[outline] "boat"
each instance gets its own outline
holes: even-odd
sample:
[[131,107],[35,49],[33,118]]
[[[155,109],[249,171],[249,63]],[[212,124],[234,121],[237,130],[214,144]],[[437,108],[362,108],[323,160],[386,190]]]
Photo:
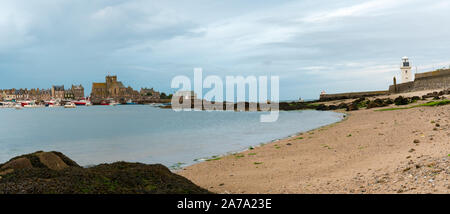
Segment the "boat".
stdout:
[[101,101],[100,105],[104,105],[105,106],[109,105],[109,103],[105,101]]
[[87,102],[85,101],[74,101],[73,103],[77,106],[86,106],[87,104]]
[[138,103],[133,102],[130,98],[126,103],[126,105],[135,105]]
[[116,102],[112,99],[107,99],[109,100],[105,100],[101,101],[100,105],[109,106],[115,106],[119,103]]
[[66,103],[64,106],[64,108],[76,108],[76,105],[74,103],[70,102],[71,103]]
[[24,108],[41,108],[46,106],[44,105],[39,105],[35,103],[37,102],[33,101],[24,101],[26,102],[22,102],[21,105]]

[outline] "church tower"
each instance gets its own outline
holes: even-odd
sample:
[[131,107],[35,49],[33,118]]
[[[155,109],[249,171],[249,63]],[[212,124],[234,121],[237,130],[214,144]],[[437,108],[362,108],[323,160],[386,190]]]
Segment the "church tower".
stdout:
[[408,57],[406,57],[406,56],[402,58],[401,75],[401,83],[405,83],[408,82],[413,81],[413,76],[410,64]]

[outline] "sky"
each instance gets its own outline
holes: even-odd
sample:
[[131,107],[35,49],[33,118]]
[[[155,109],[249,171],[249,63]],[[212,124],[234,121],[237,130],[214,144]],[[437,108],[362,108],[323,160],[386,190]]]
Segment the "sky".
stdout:
[[0,0],[0,88],[49,88],[54,85],[84,84],[86,94],[90,93],[92,82],[103,82],[106,75],[118,75],[119,81],[136,89],[143,87],[153,87],[157,90],[170,93],[176,90],[170,88],[172,78],[178,75],[193,76],[193,68],[203,67],[203,75],[236,76],[265,76],[276,75],[280,77],[280,99],[317,98],[322,90],[328,93],[373,90],[386,90],[395,76],[399,76],[401,57],[408,55],[415,71],[422,72],[450,66],[450,1],[402,0],[348,0],[344,1],[326,0],[322,1],[314,0],[229,0],[225,1],[205,0],[170,0],[166,1],[146,0]]

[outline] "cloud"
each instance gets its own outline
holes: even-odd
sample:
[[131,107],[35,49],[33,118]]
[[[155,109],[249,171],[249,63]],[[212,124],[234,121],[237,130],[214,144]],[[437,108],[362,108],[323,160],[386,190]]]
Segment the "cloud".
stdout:
[[371,90],[385,89],[398,70],[398,62],[403,55],[409,56],[421,72],[450,62],[450,31],[445,27],[450,19],[450,4],[444,0],[432,2],[417,0],[390,1],[384,0],[317,1],[313,0],[297,1],[284,0],[250,1],[233,0],[222,2],[205,0],[189,1],[105,0],[84,1],[72,0],[63,1],[43,0],[38,2],[21,0],[3,0],[0,9],[0,88],[15,87],[48,87],[53,84],[83,83],[88,90],[92,81],[102,81],[106,73],[117,74],[122,81],[135,87],[146,86],[168,91],[171,78],[179,74],[191,74],[194,67],[204,67],[204,74],[231,75],[279,75],[282,81],[282,99],[302,97],[307,98],[317,97],[320,91]]

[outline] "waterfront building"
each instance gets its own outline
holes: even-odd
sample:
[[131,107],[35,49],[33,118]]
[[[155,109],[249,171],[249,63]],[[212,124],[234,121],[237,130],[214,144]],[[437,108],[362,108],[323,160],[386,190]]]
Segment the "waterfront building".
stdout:
[[84,98],[85,97],[84,94],[84,88],[81,84],[79,85],[72,85],[71,91],[73,95],[73,99],[78,100],[80,100]]
[[141,97],[145,99],[154,100],[160,99],[160,92],[155,91],[152,87],[151,89],[145,88],[141,88],[140,93]]
[[17,89],[19,90],[12,88],[14,89],[6,89],[0,90],[0,100],[36,100],[41,101],[50,100],[52,96],[51,90],[47,89],[38,89],[40,88],[34,89]]
[[117,76],[109,76],[109,75],[105,77],[106,82],[100,83],[93,83],[92,87],[91,96],[91,101],[94,103],[98,103],[104,100],[108,99],[112,99],[117,102],[123,103],[129,100],[138,99],[140,98],[140,92],[136,91],[131,87],[125,87],[121,81],[117,81]]
[[8,89],[4,90],[5,95],[4,98],[6,100],[16,100],[16,89],[12,88],[14,89]]
[[60,85],[62,86],[52,86],[51,92],[51,96],[55,99],[59,99],[61,100],[65,98],[64,93],[65,95],[64,85]]
[[67,100],[74,100],[75,97],[73,91],[70,89],[66,90],[65,89],[64,95],[64,99]]
[[5,100],[6,96],[6,94],[5,90],[0,89],[0,101],[1,101]]

